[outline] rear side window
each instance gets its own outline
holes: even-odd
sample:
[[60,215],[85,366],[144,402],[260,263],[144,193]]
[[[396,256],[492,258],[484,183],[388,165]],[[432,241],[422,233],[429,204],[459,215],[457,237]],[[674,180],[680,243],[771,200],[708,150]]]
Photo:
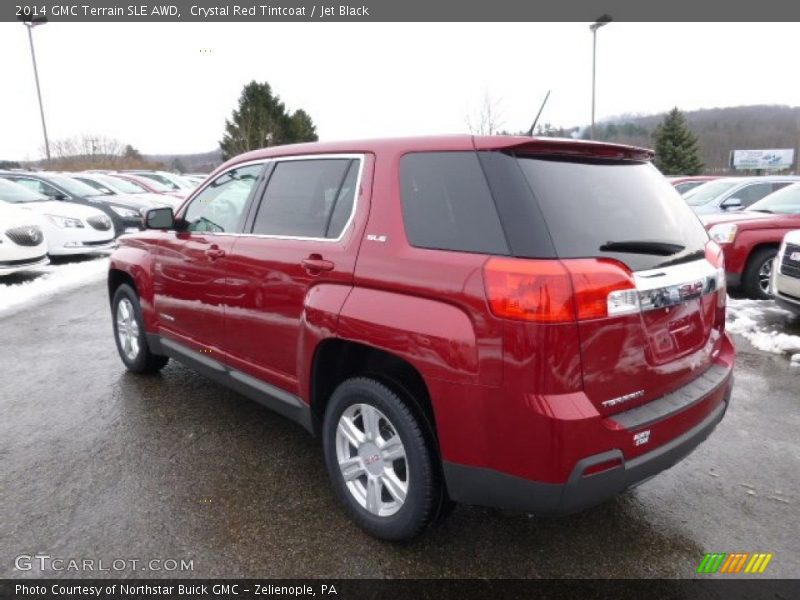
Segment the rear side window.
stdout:
[[472,152],[441,152],[437,153],[415,153],[404,156],[401,160],[400,172],[402,207],[405,230],[411,245],[424,248],[506,255],[509,250],[493,199],[476,154]]
[[272,174],[254,222],[253,233],[292,237],[338,239],[352,214],[360,160],[346,158],[284,161],[277,164]]
[[[673,261],[701,256],[708,238],[705,230],[689,206],[659,172],[649,163],[578,162],[554,159],[519,157],[518,162],[529,183],[543,214],[559,257],[568,258],[607,256],[622,261],[633,270],[649,269]],[[683,247],[671,255],[658,255],[629,242],[654,242]],[[616,243],[616,250],[602,248]]]

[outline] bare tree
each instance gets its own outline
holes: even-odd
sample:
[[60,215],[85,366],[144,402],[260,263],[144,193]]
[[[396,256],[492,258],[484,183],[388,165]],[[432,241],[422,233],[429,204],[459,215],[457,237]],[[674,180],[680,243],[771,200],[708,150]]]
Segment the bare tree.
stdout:
[[51,142],[51,160],[48,164],[48,168],[66,170],[80,170],[93,168],[108,169],[141,168],[156,168],[162,165],[151,163],[144,160],[139,152],[129,145],[124,144],[117,140],[103,135],[84,134]]
[[481,105],[473,115],[466,115],[465,120],[466,124],[470,132],[477,135],[494,135],[499,133],[503,124],[502,117],[499,107],[500,101],[492,99],[490,95],[486,91]]

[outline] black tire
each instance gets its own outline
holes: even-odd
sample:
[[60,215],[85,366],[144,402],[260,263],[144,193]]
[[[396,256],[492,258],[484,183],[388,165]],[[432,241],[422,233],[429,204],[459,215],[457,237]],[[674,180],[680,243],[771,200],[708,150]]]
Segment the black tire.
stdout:
[[[168,363],[169,357],[153,354],[147,344],[140,305],[135,289],[126,284],[122,284],[117,288],[112,301],[112,321],[115,341],[121,360],[129,371],[141,374],[157,373]],[[135,357],[129,357],[122,347],[118,327],[118,313],[120,302],[128,301],[132,310],[132,316],[138,325],[138,351]]]
[[[418,535],[437,515],[444,505],[443,490],[437,467],[437,455],[428,439],[419,420],[406,402],[392,390],[374,379],[360,377],[346,380],[336,388],[327,406],[323,422],[323,446],[327,470],[335,493],[353,521],[369,534],[385,540],[397,542],[407,541]],[[405,451],[405,463],[401,463],[407,478],[407,492],[404,501],[396,513],[386,516],[374,514],[362,506],[348,487],[341,472],[337,455],[336,436],[340,418],[346,410],[357,404],[368,404],[380,411],[399,437]],[[380,424],[387,425],[382,419]]]
[[764,300],[772,298],[771,294],[762,290],[760,283],[760,275],[762,267],[769,261],[774,261],[778,250],[775,248],[760,248],[751,254],[748,261],[742,277],[742,288],[747,297],[754,299],[760,299]]

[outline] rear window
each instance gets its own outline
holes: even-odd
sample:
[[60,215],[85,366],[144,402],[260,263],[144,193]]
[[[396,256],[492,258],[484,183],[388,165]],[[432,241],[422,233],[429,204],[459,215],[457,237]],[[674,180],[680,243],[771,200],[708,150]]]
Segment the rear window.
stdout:
[[406,233],[411,246],[423,248],[506,255],[509,250],[493,199],[476,154],[472,152],[433,152],[408,154],[401,159],[400,173],[403,216]]
[[[656,169],[648,163],[579,162],[544,158],[519,157],[518,162],[540,207],[559,257],[570,258],[606,256],[622,261],[634,270],[652,268],[691,257],[702,252],[708,238],[705,229],[681,197]],[[635,244],[620,252],[619,245],[631,242],[646,242],[683,247],[667,255],[656,255],[647,250],[637,250]],[[609,250],[601,248],[615,242],[617,249]]]

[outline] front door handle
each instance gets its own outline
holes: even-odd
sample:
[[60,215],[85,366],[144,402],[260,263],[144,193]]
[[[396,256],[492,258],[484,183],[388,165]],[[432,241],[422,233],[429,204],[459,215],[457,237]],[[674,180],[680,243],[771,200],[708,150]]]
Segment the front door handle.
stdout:
[[321,255],[317,254],[313,254],[301,261],[302,267],[310,274],[315,275],[327,271],[332,271],[335,266],[333,262],[323,259]]
[[226,255],[225,251],[215,244],[205,250],[205,255],[212,261],[223,257]]

